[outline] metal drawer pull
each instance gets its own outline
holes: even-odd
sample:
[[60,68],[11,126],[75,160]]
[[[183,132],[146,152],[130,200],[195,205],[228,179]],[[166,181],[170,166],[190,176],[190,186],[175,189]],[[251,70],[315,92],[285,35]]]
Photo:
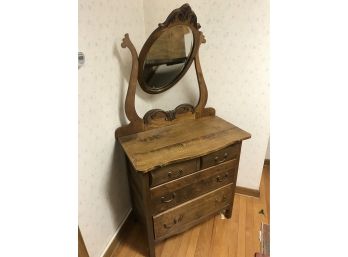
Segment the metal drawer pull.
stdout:
[[224,162],[228,156],[228,154],[226,151],[224,154],[224,158],[223,159],[219,161],[219,157],[217,155],[214,159],[216,164],[218,164]]
[[226,197],[225,195],[224,195],[221,200],[215,199],[216,204],[217,203],[221,203],[225,202],[227,198]]
[[176,195],[174,191],[171,195],[169,195],[161,197],[161,202],[164,203],[169,203],[174,200],[174,199]]
[[226,172],[221,178],[221,176],[217,176],[216,178],[217,182],[223,182],[227,177],[228,179],[228,175],[230,175]]
[[179,218],[174,218],[173,222],[170,224],[163,224],[164,228],[169,229],[178,223],[182,221],[183,217],[183,215],[180,215]]
[[180,169],[177,171],[173,171],[175,172],[169,171],[168,173],[168,177],[171,178],[177,178],[182,176],[183,172],[183,171],[184,170]]

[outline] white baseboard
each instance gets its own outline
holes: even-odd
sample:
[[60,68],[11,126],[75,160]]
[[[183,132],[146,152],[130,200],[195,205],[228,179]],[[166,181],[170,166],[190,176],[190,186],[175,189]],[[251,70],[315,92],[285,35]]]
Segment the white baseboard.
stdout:
[[123,226],[130,214],[132,210],[132,208],[130,208],[128,212],[126,214],[121,223],[117,229],[115,233],[111,239],[109,241],[107,245],[104,250],[100,256],[101,257],[103,257],[106,253],[106,252],[109,248],[112,243],[115,239]]

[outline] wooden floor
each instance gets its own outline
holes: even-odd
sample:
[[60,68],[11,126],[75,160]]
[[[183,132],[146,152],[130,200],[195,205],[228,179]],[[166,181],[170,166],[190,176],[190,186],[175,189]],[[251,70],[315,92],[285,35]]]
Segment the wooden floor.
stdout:
[[[269,224],[270,218],[270,188],[270,183],[269,166],[265,166],[263,172],[260,188],[260,198],[250,197],[236,194],[235,196],[232,219],[221,219],[218,215],[182,234],[175,236],[156,245],[156,257],[254,257],[255,253],[260,251],[259,232],[261,222]],[[129,219],[122,230],[120,237],[120,243],[110,257],[142,257],[147,256],[145,235],[138,224]]]

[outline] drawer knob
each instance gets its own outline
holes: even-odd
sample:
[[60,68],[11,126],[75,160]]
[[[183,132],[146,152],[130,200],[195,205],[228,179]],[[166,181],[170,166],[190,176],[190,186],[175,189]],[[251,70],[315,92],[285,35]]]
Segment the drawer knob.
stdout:
[[174,191],[173,193],[166,196],[161,197],[161,202],[164,203],[169,203],[173,201],[176,195]]
[[226,179],[227,179],[229,174],[227,172],[222,176],[217,176],[216,178],[217,182],[222,182]]
[[226,201],[227,197],[224,195],[221,200],[215,199],[215,202],[218,203],[222,203]]
[[178,223],[182,221],[183,217],[183,214],[181,214],[178,218],[174,218],[173,222],[169,224],[163,224],[164,228],[169,229]]
[[223,157],[225,157],[221,160],[220,161],[218,156],[217,155],[214,159],[216,164],[222,163],[223,162],[227,159],[228,155],[228,154],[229,153],[225,152]]
[[183,170],[181,169],[178,170],[173,172],[171,171],[168,172],[168,177],[171,178],[178,178],[182,176],[183,172]]

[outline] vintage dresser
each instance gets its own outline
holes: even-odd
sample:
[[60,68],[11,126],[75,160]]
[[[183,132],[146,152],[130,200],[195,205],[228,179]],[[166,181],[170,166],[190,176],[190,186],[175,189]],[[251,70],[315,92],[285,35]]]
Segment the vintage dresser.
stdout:
[[[185,4],[171,13],[168,17],[150,36],[144,45],[138,58],[137,53],[127,33],[123,39],[122,47],[127,47],[132,53],[132,67],[125,105],[125,112],[130,123],[117,129],[115,133],[117,139],[127,157],[128,167],[128,177],[132,200],[133,210],[138,219],[144,226],[148,241],[149,257],[155,257],[155,243],[187,230],[216,214],[223,213],[227,219],[231,217],[241,149],[243,140],[250,138],[250,134],[217,116],[214,109],[205,107],[207,100],[208,94],[200,64],[198,52],[200,46],[205,40],[195,15],[189,5]],[[134,101],[137,81],[145,92],[152,94],[161,93],[176,84],[186,72],[193,61],[195,65],[200,93],[197,105],[182,104],[170,111],[155,109],[148,111],[142,119],[136,113]]]

